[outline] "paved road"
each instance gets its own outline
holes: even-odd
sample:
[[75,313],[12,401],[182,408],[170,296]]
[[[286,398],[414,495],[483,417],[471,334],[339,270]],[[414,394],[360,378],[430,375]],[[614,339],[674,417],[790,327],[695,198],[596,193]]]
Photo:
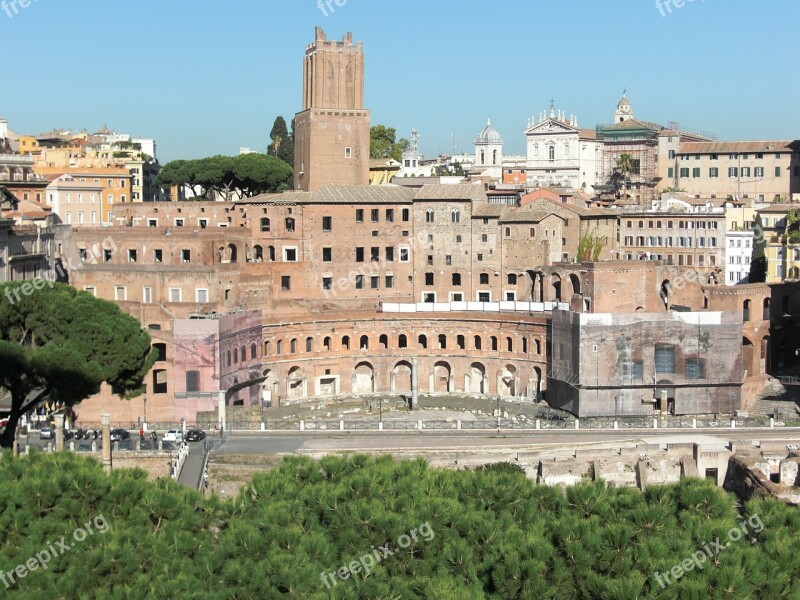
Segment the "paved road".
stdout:
[[198,489],[198,485],[203,471],[205,452],[203,442],[190,443],[190,451],[185,461],[178,480],[182,484],[187,487],[194,489]]
[[361,432],[349,435],[317,434],[300,433],[293,435],[255,434],[234,434],[219,452],[225,454],[247,454],[290,453],[298,451],[387,450],[417,450],[421,449],[444,450],[452,449],[467,450],[479,448],[507,448],[511,447],[564,445],[568,448],[586,444],[609,443],[659,443],[694,442],[706,444],[718,444],[730,441],[750,443],[754,440],[775,441],[784,441],[795,444],[800,443],[800,430],[761,430],[756,431],[730,430],[715,432],[685,432],[646,430],[632,431],[539,431],[526,435],[508,435],[484,432],[466,435],[462,433],[451,435],[410,433],[402,434],[365,434]]

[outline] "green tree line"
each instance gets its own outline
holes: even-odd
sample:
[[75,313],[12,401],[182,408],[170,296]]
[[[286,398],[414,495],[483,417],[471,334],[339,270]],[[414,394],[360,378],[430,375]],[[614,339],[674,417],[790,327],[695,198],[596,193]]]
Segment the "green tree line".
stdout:
[[[616,599],[800,598],[800,511],[773,500],[757,499],[740,506],[736,498],[703,480],[685,480],[677,485],[649,487],[646,494],[630,488],[608,488],[601,482],[587,483],[565,490],[538,486],[512,467],[459,471],[430,468],[423,460],[396,462],[390,457],[326,457],[318,462],[306,457],[288,457],[274,470],[256,476],[235,499],[206,498],[167,479],[149,483],[141,470],[117,470],[106,476],[96,461],[65,453],[13,458],[7,452],[0,460],[0,570],[9,572],[57,539],[99,515],[109,524],[109,531],[88,538],[3,592],[9,598],[177,598],[427,599],[448,600],[509,599]],[[653,575],[667,572],[717,537],[724,543],[730,530],[756,515],[764,526],[727,546],[704,565],[661,587]],[[326,588],[320,574],[330,573],[389,543],[395,552],[379,561],[365,577],[362,572]],[[424,523],[434,535],[399,548],[398,539]]]

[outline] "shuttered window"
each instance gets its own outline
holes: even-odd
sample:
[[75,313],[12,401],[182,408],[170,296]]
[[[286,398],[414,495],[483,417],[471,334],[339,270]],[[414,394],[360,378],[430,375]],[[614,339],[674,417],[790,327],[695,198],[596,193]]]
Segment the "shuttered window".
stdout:
[[657,373],[675,373],[675,348],[671,345],[658,344],[655,348],[655,369]]

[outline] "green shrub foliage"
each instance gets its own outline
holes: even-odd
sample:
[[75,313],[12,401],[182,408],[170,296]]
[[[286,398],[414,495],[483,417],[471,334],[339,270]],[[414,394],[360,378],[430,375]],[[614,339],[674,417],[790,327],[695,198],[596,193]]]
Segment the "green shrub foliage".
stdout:
[[[289,457],[274,471],[258,475],[235,499],[206,498],[169,480],[149,481],[141,470],[118,470],[106,476],[98,462],[67,453],[37,454],[17,459],[6,453],[0,461],[0,570],[7,574],[63,537],[70,543],[76,528],[102,516],[109,530],[91,535],[6,589],[0,581],[0,593],[9,598],[139,598],[466,599],[800,598],[800,511],[773,500],[755,500],[743,506],[732,496],[702,480],[686,480],[678,485],[651,488],[645,493],[625,488],[607,488],[601,481],[563,490],[538,486],[511,466],[462,471],[434,469],[423,461],[397,462],[389,457],[329,457],[317,462],[305,457]],[[717,537],[724,543],[731,528],[757,516],[764,525],[760,532],[752,531],[692,571],[662,589],[653,574],[667,572]],[[331,573],[388,543],[394,551],[370,569],[326,588],[320,573]],[[434,536],[399,548],[399,537],[426,524]]]

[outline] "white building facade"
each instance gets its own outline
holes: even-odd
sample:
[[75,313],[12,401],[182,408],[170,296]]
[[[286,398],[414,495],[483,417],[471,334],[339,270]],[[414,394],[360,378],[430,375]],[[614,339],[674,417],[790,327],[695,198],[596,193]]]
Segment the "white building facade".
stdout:
[[534,118],[530,119],[528,127],[525,131],[527,152],[526,172],[528,188],[536,188],[553,186],[585,191],[591,194],[597,180],[602,162],[602,149],[596,138],[595,130],[584,130],[579,127],[577,117],[571,115],[567,117],[563,111],[556,111],[552,105],[548,114],[540,113],[538,121]]
[[754,239],[754,230],[744,229],[737,230],[728,230],[726,233],[725,281],[726,285],[734,285],[748,282]]

